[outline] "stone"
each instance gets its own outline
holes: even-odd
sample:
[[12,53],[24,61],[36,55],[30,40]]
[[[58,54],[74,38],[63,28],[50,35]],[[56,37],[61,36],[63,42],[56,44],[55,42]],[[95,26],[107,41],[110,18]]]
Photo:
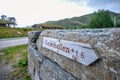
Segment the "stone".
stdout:
[[41,80],[39,77],[38,72],[36,70],[35,73],[34,80]]
[[29,46],[28,60],[28,70],[32,80],[33,80],[34,76],[35,64],[34,66],[34,61],[33,57],[34,59],[32,51]]
[[40,75],[42,80],[76,80],[76,78],[70,74],[63,70],[61,69],[63,68],[61,68],[56,64],[47,59],[45,60],[44,60],[43,64],[41,66],[40,71]]

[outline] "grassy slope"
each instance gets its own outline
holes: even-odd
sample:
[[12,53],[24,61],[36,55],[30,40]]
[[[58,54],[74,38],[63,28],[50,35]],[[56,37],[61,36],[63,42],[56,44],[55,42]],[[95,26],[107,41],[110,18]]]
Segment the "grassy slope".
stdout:
[[27,36],[27,32],[34,30],[35,30],[37,29],[29,28],[8,28],[0,27],[0,38],[7,38],[18,37],[22,37]]
[[0,62],[1,60],[0,66],[4,66],[2,67],[8,66],[10,66],[14,69],[12,70],[8,73],[11,79],[26,80],[30,80],[30,77],[28,76],[27,67],[27,52],[28,54],[27,49],[27,45],[22,45],[20,46],[12,47],[5,49],[1,51],[0,52],[1,56],[0,54]]
[[56,21],[49,21],[45,23],[48,24],[54,24],[62,26],[66,29],[74,29],[78,28],[78,29],[87,25],[92,15],[93,14],[87,14],[89,15],[85,15],[78,17],[69,18]]
[[56,21],[51,21],[45,22],[49,24],[54,24],[62,26],[68,29],[71,29],[75,27],[79,27],[87,25],[89,21],[91,16],[93,15],[91,14],[87,14],[89,15],[86,15],[78,17],[69,18]]

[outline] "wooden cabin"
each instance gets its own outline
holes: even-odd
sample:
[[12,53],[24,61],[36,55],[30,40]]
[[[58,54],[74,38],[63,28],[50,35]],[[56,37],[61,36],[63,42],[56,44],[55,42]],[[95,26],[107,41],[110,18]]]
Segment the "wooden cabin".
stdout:
[[50,24],[35,24],[31,27],[35,28],[46,29],[65,29],[61,26]]
[[0,27],[13,27],[15,23],[7,20],[4,20],[0,19]]

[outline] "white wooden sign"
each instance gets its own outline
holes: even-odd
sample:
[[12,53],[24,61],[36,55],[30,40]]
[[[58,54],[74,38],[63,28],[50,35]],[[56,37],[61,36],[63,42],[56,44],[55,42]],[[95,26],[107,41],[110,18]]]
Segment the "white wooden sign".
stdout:
[[55,52],[60,54],[69,58],[77,61],[78,62],[83,64],[87,66],[89,65],[98,59],[99,59],[99,57],[92,48],[91,45],[83,43],[75,42],[74,42],[63,40],[56,39],[47,37],[43,37],[43,47],[44,47]]

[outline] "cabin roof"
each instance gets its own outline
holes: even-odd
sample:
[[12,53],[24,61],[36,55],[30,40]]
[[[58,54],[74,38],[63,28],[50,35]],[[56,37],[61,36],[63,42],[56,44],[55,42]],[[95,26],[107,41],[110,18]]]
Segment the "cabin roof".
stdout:
[[0,24],[13,24],[15,23],[7,20],[4,20],[0,19]]
[[34,24],[40,27],[49,28],[56,28],[63,29],[63,27],[58,25],[48,24]]

